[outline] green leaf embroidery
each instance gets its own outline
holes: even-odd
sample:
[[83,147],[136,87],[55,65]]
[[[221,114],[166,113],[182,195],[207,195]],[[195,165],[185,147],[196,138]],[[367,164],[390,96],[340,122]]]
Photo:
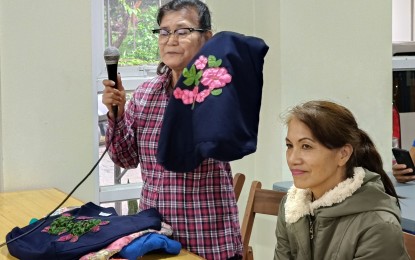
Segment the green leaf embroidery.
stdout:
[[202,75],[202,73],[203,72],[199,71],[197,73],[195,65],[192,65],[189,71],[186,67],[183,71],[183,75],[186,79],[183,82],[185,85],[189,87],[194,84],[197,86]]
[[197,75],[196,73],[195,82],[195,86],[198,86],[200,81],[200,79],[202,76],[203,72],[202,71],[198,71]]
[[189,72],[186,66],[183,71],[183,76],[185,77],[189,77]]
[[51,224],[48,233],[56,235],[67,232],[73,228],[74,223],[73,221],[74,217],[70,216],[60,216],[60,217],[54,220]]
[[192,76],[196,74],[196,69],[195,65],[192,65],[189,72],[190,72],[190,76]]
[[89,219],[91,220],[86,220],[80,221],[75,223],[72,229],[71,231],[70,229],[70,233],[76,236],[80,236],[88,232],[94,227],[98,225],[102,221],[99,219]]
[[211,55],[209,55],[208,60],[208,66],[212,68],[215,67],[219,67],[221,65],[222,61],[221,59],[217,60],[215,56]]
[[[62,215],[54,220],[49,227],[46,232],[53,235],[60,235],[66,233],[73,235],[67,238],[75,237],[79,237],[90,231],[94,228],[98,227],[101,224],[105,225],[109,223],[109,221],[104,221],[104,222],[99,219],[86,219],[77,221],[73,216],[68,216]],[[66,241],[69,239],[65,239],[57,241]],[[76,242],[76,239],[72,241],[70,242]]]
[[182,82],[187,86],[191,86],[193,84],[194,80],[192,77],[187,77],[189,78],[185,78],[187,79]]
[[220,87],[219,89],[215,89],[211,91],[211,93],[213,96],[217,96],[222,94],[222,90]]

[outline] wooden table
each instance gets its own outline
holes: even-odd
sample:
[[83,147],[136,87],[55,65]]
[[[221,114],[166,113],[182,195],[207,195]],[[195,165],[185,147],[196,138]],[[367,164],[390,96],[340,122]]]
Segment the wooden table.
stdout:
[[[0,193],[0,244],[5,243],[5,237],[10,230],[17,226],[22,227],[27,226],[32,218],[37,218],[39,219],[45,216],[62,202],[67,195],[64,193],[56,189],[44,189],[38,190],[12,192],[8,192]],[[170,259],[168,260],[191,260],[204,259],[186,250],[181,250],[179,255],[174,256],[166,254],[149,254],[144,256],[141,260]],[[72,197],[71,196],[61,207],[80,206],[85,204],[81,201]],[[0,247],[0,259],[11,259],[15,260],[16,258],[10,255],[6,246]]]

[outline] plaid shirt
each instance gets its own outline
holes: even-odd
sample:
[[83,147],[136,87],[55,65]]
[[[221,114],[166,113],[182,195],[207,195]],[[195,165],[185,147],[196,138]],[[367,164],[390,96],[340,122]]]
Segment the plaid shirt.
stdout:
[[[158,142],[164,114],[170,95],[166,89],[170,82],[170,75],[162,75],[144,83],[138,87],[127,107],[123,117],[116,125],[114,142],[108,151],[114,163],[124,168],[136,168],[140,163],[143,182],[143,186],[140,201],[140,210],[153,207],[157,208],[164,218],[165,222],[173,226],[174,233],[173,238],[179,241],[183,247],[207,259],[225,260],[237,254],[242,255],[242,246],[237,204],[233,190],[233,179],[229,163],[208,159],[192,172],[174,172],[165,170],[156,160]],[[107,135],[107,144],[114,131],[114,122],[110,120]]]

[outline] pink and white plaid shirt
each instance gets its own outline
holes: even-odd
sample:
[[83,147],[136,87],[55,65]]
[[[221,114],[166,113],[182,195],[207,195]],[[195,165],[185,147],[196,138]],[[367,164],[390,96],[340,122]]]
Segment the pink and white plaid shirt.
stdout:
[[[183,247],[207,259],[223,260],[232,257],[236,254],[242,255],[242,246],[237,205],[233,188],[233,179],[229,163],[208,159],[192,172],[174,172],[165,170],[156,160],[158,142],[164,114],[170,95],[167,90],[170,80],[170,75],[162,75],[146,82],[137,88],[131,100],[128,104],[123,118],[116,125],[114,142],[109,149],[109,153],[114,163],[124,168],[136,168],[140,163],[143,182],[143,187],[140,202],[140,210],[153,207],[157,208],[164,218],[165,222],[173,226],[174,233],[173,238],[181,243]],[[107,144],[114,130],[114,122],[110,119],[107,134]]]

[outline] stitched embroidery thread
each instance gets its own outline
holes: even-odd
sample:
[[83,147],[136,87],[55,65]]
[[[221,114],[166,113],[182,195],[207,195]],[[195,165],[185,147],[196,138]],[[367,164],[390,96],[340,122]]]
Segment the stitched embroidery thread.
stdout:
[[68,213],[64,213],[59,217],[52,222],[50,226],[45,227],[41,232],[46,232],[50,234],[59,236],[63,234],[69,233],[65,235],[58,238],[57,241],[62,242],[68,241],[72,242],[76,242],[79,238],[81,236],[89,232],[97,232],[100,230],[100,226],[109,224],[109,221],[103,221],[99,219],[94,219],[91,217],[81,216],[76,219]]
[[[219,96],[222,92],[222,88],[232,81],[232,76],[228,72],[226,68],[220,66],[223,61],[210,54],[207,59],[204,55],[201,55],[189,69],[184,68],[182,75],[186,78],[182,83],[190,89],[183,89],[176,87],[173,93],[174,97],[182,100],[183,104],[192,104],[191,109],[194,109],[195,102],[202,103],[208,95]],[[199,92],[199,88],[203,89]]]

